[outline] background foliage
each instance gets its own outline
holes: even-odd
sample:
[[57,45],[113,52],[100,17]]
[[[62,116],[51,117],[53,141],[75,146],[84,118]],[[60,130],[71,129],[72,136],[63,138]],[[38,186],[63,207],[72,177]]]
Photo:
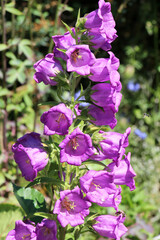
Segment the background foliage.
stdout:
[[[159,205],[160,191],[160,88],[159,82],[160,78],[159,34],[160,16],[160,2],[157,0],[110,0],[112,7],[112,12],[116,22],[116,28],[119,36],[112,46],[112,50],[119,59],[121,63],[120,68],[121,80],[123,88],[123,96],[120,109],[117,115],[118,123],[114,131],[124,132],[126,128],[130,126],[133,129],[130,137],[130,146],[128,150],[132,152],[132,164],[134,169],[137,174],[136,181],[136,190],[132,193],[125,187],[122,195],[123,199],[120,208],[127,214],[126,224],[129,228],[128,235],[124,239],[156,239],[160,239],[160,232],[159,228],[160,220],[160,209]],[[93,0],[91,5],[85,1],[37,0],[18,0],[6,1],[1,0],[0,33],[2,41],[0,45],[1,59],[0,82],[0,170],[0,222],[0,239],[4,239],[9,230],[14,229],[14,221],[23,218],[24,214],[20,208],[13,194],[12,182],[22,186],[26,184],[15,164],[11,150],[11,146],[16,140],[27,132],[36,131],[42,134],[43,130],[39,120],[42,113],[50,107],[41,103],[48,101],[53,101],[58,99],[55,88],[51,86],[46,86],[42,83],[37,85],[33,79],[34,70],[33,65],[35,62],[44,57],[47,53],[52,52],[53,44],[51,36],[60,34],[64,34],[67,31],[61,21],[62,20],[72,27],[75,23],[79,7],[81,10],[81,16],[89,12],[98,8],[98,1]],[[94,205],[93,207],[105,214],[109,210]],[[87,85],[86,79],[81,79],[84,89]],[[68,92],[64,92],[62,97],[69,98]],[[87,239],[93,240],[96,236],[88,235]],[[45,185],[40,191],[45,195]],[[107,57],[99,52],[98,57]],[[86,235],[84,234],[81,239],[86,239]],[[48,196],[45,196],[47,202]]]

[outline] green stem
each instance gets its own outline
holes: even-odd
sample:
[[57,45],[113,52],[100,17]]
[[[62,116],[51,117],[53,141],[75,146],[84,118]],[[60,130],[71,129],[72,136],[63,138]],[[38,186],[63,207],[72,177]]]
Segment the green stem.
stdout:
[[[4,109],[3,126],[3,130],[2,128],[3,134],[2,132],[3,140],[3,150],[5,154],[5,157],[4,162],[6,163],[8,161],[7,156],[7,148],[8,150],[7,143],[7,138],[6,134],[7,128],[7,109],[6,111],[7,105],[7,98],[5,95],[3,98],[5,104]],[[2,22],[2,40],[3,44],[6,44],[6,32],[5,15],[5,6],[6,2],[5,0],[1,0],[1,4]],[[7,64],[6,53],[5,49],[2,53],[2,69],[3,75],[2,84],[3,88],[6,88],[6,80]]]
[[[57,32],[59,23],[60,11],[59,12],[61,1],[62,0],[58,0],[57,5],[55,17],[55,23],[53,33],[54,36],[56,32]],[[52,50],[53,46],[53,40],[51,39],[49,47],[49,52],[48,50],[49,54]]]
[[65,164],[68,165],[66,167],[66,171],[65,184],[66,182],[65,187],[67,189],[71,188],[69,187],[70,183],[70,165],[69,164]]
[[59,231],[59,240],[65,240],[65,236],[67,228],[67,227],[64,228],[60,226]]
[[21,32],[20,39],[23,39],[24,38],[25,28],[24,26],[30,12],[32,6],[34,2],[34,0],[30,0],[29,2],[28,0],[28,8],[26,14],[25,12],[25,17],[21,25]]

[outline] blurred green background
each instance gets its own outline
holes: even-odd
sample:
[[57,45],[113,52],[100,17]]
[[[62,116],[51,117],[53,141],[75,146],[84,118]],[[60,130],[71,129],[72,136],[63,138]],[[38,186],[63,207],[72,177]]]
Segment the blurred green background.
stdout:
[[[130,145],[128,149],[132,154],[131,163],[137,175],[136,179],[136,190],[131,193],[127,187],[123,187],[121,208],[126,214],[126,224],[129,229],[128,234],[123,239],[143,240],[148,239],[160,240],[160,135],[160,42],[159,37],[160,15],[160,1],[156,0],[110,0],[112,8],[112,12],[116,22],[116,26],[118,37],[112,44],[112,50],[119,59],[121,64],[119,70],[121,77],[123,98],[117,115],[118,123],[114,130],[123,133],[127,127],[131,127],[132,131],[129,139]],[[40,115],[50,107],[40,104],[47,101],[52,101],[57,99],[56,88],[51,86],[46,86],[42,83],[37,85],[33,79],[34,70],[33,64],[37,61],[53,50],[53,42],[50,36],[63,34],[67,31],[61,21],[62,20],[70,26],[74,27],[79,7],[81,10],[81,17],[90,12],[98,8],[98,1],[92,0],[92,3],[84,1],[26,0],[11,0],[13,1],[2,0],[0,11],[0,36],[2,40],[0,44],[0,123],[0,236],[3,239],[8,231],[14,228],[14,222],[18,219],[22,219],[23,214],[13,194],[11,182],[21,183],[23,186],[23,180],[14,162],[11,147],[16,140],[27,132],[35,131],[41,133],[43,132],[43,127],[40,123]],[[86,235],[81,238],[82,239],[99,239],[91,235]],[[106,209],[94,206],[96,210],[106,214]],[[88,83],[86,79],[82,79],[81,83],[85,88]],[[100,53],[97,57],[107,57],[106,53]],[[64,98],[68,96],[68,92],[64,92]]]

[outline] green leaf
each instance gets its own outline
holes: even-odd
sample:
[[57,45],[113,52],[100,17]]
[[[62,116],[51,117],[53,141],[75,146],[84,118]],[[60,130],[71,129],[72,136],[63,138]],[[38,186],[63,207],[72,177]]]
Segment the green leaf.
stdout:
[[61,21],[70,33],[73,38],[75,38],[75,36],[71,28],[65,23],[61,20]]
[[0,98],[2,96],[11,95],[11,93],[8,89],[0,87]]
[[87,160],[82,164],[95,164],[103,166],[105,169],[107,166],[105,164],[99,161],[95,160]]
[[80,8],[78,11],[77,19],[75,27],[76,26],[77,29],[79,26],[80,14]]
[[32,216],[35,212],[45,212],[46,210],[46,205],[44,197],[38,190],[34,189],[28,187],[28,188],[23,187],[19,187],[14,184],[13,185],[13,190],[16,197],[19,203],[24,210],[28,216]]
[[41,178],[36,178],[33,182],[29,183],[26,187],[27,188],[38,184],[47,183],[54,185],[59,186],[61,185],[61,181],[60,180],[48,177],[39,177]]
[[33,216],[39,216],[47,219],[56,220],[56,215],[43,212],[38,212],[33,214],[35,215]]
[[23,218],[24,214],[21,208],[17,206],[9,204],[0,204],[0,238],[1,240],[5,240],[8,233],[10,231],[15,228],[15,221],[24,219]]
[[67,50],[65,49],[61,49],[57,48],[57,50],[65,54]]
[[13,7],[6,6],[5,10],[10,13],[11,13],[15,15],[23,15],[23,13],[17,9]]
[[9,47],[5,44],[0,44],[0,51],[2,51],[8,48]]

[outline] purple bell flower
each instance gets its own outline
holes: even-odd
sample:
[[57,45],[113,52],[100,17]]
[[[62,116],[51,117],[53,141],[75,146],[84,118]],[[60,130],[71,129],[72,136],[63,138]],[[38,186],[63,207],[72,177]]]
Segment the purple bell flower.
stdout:
[[66,136],[64,140],[59,144],[60,149],[61,147],[60,154],[60,161],[62,162],[66,162],[71,165],[75,165],[77,166],[81,165],[82,162],[86,160],[94,153],[93,150],[92,141],[89,135],[88,134],[84,134],[79,128],[76,128],[71,134]]
[[73,121],[72,111],[68,108],[66,107],[64,103],[62,103],[58,105],[53,107],[49,110],[43,113],[40,120],[44,125],[44,134],[47,135],[52,135],[56,134],[60,135],[64,135],[68,134],[68,130],[71,125]]
[[62,227],[66,227],[69,224],[73,227],[84,223],[84,219],[89,213],[89,208],[91,205],[91,203],[90,202],[83,199],[83,196],[79,187],[78,186],[73,189],[74,190],[69,190],[61,191],[60,194],[60,199],[56,201],[55,206],[53,212],[54,214],[58,214],[57,218],[62,226]]
[[129,152],[125,158],[119,162],[119,164],[118,168],[114,162],[110,163],[107,167],[108,170],[112,172],[114,176],[113,178],[113,182],[117,185],[125,185],[129,187],[131,191],[135,190],[135,182],[133,178],[137,175],[136,174],[133,169],[130,163],[130,161],[131,153]]
[[89,112],[88,112],[94,119],[95,117],[95,120],[91,120],[92,123],[99,126],[105,125],[109,125],[112,130],[116,125],[117,123],[117,121],[115,117],[115,112],[116,112],[115,108],[113,104],[112,104],[110,105],[109,105],[103,108],[103,110],[98,107],[94,106],[95,105],[90,105],[88,109],[89,109]]
[[16,143],[12,146],[12,151],[14,154],[14,158],[20,169],[22,173],[22,177],[23,175],[27,181],[33,181],[36,177],[38,172],[40,171],[47,165],[48,161],[48,157],[46,152],[43,148],[40,137],[40,134],[33,132],[31,133],[25,134],[24,136],[18,139]]
[[92,225],[93,229],[97,232],[102,236],[118,240],[120,240],[121,236],[122,236],[127,232],[127,228],[125,227],[123,223],[125,219],[126,218],[121,215],[117,216],[106,215],[103,215],[99,216],[94,219],[96,222],[96,223]]
[[99,148],[99,151],[95,150],[96,152],[97,153],[90,158],[93,159],[100,161],[106,159],[113,159],[115,162],[116,166],[119,166],[121,160],[125,152],[125,148],[129,145],[128,138],[129,134],[130,136],[131,128],[127,128],[125,133],[123,134],[115,132],[106,132],[100,131],[100,133],[104,138],[104,140],[100,141],[101,151]]
[[106,51],[110,50],[112,48],[111,47],[110,43],[114,41],[117,37],[115,28],[115,22],[111,12],[111,5],[108,1],[107,3],[103,0],[99,0],[99,8],[96,10],[90,13],[86,16],[85,28],[87,28],[89,33],[88,35],[92,37],[92,39],[90,40],[94,45],[93,47],[97,49],[97,48],[101,48]]
[[40,60],[34,64],[34,69],[35,67],[36,72],[33,77],[36,82],[39,83],[43,81],[45,85],[52,85],[54,86],[58,83],[52,79],[50,78],[55,78],[58,73],[63,71],[62,67],[59,61],[55,59],[54,60],[54,55],[51,53],[50,53],[46,55],[45,58]]
[[[66,50],[73,45],[77,44],[76,43],[76,40],[72,37],[69,31],[67,32],[63,35],[58,35],[52,36],[52,38],[55,44],[55,46],[53,50],[54,56],[60,58],[65,59],[63,60],[67,60],[67,55],[62,52],[58,50],[57,49],[57,48],[61,49],[65,49]],[[75,30],[76,29],[72,28],[72,31],[75,35]]]
[[121,201],[121,188],[117,188],[115,184],[113,182],[113,175],[105,171],[99,171],[89,170],[85,175],[80,178],[80,186],[83,192],[86,193],[86,199],[90,201],[91,202],[97,203],[99,205],[105,207],[113,207],[117,210],[118,210],[118,206]]
[[56,238],[57,232],[57,228],[56,221],[47,219],[43,219],[40,224],[39,222],[36,227],[36,233],[37,237],[36,240],[57,240],[57,236]]
[[101,83],[97,84],[92,87],[92,91],[94,91],[91,96],[92,99],[95,105],[105,108],[108,105],[113,104],[115,106],[115,110],[118,111],[118,108],[120,104],[122,96],[122,94],[116,91],[116,89],[112,87],[110,83]]
[[90,50],[88,45],[73,45],[75,46],[71,46],[66,52],[67,58],[68,56],[67,63],[67,71],[70,72],[75,72],[81,75],[89,75],[90,73],[90,67],[92,66],[96,59],[94,55]]
[[22,220],[19,220],[15,222],[15,229],[11,230],[8,234],[6,238],[6,240],[23,240],[21,239],[28,240],[37,240],[37,239],[35,231],[35,227],[33,225],[24,223]]
[[117,70],[119,66],[119,59],[115,57],[115,56],[111,51],[109,52],[108,52],[110,56],[109,58],[100,58],[96,59],[95,63],[91,67],[91,74],[88,78],[95,82],[101,82],[110,81],[110,73]]

